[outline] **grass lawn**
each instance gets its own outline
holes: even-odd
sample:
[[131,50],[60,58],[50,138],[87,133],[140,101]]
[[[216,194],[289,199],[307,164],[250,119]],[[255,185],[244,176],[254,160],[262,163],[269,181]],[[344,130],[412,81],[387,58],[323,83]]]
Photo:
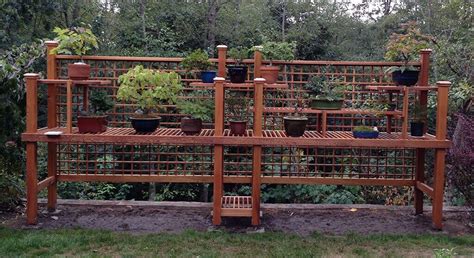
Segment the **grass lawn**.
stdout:
[[474,255],[474,236],[451,237],[442,235],[406,235],[396,236],[380,235],[364,236],[353,234],[342,236],[328,236],[317,234],[307,237],[278,233],[246,234],[236,234],[217,232],[200,232],[190,231],[179,234],[152,234],[136,235],[108,231],[75,229],[71,230],[19,230],[0,227],[0,256],[50,256],[55,255],[66,256],[174,256],[194,257],[239,256],[253,257],[272,256],[284,257],[293,256],[303,257],[316,256],[358,256],[367,257],[374,256],[403,257],[432,256],[443,252],[469,256]]

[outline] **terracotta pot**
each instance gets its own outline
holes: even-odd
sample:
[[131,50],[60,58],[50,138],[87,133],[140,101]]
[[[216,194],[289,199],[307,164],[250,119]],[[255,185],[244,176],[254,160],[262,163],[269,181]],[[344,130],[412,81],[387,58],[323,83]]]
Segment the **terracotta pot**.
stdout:
[[105,115],[103,116],[78,116],[78,122],[77,122],[79,133],[98,133],[105,132],[107,129],[107,123],[108,125],[107,116]]
[[396,85],[403,86],[412,86],[416,84],[418,80],[419,75],[419,71],[404,71],[403,73],[400,71],[396,71],[392,73],[392,80]]
[[202,119],[190,118],[185,117],[181,119],[181,130],[182,130],[184,134],[189,135],[198,134],[201,132],[202,128]]
[[91,69],[90,65],[83,63],[76,63],[72,64],[68,64],[68,75],[69,79],[76,80],[85,80],[89,79],[90,75],[90,69]]
[[277,82],[278,78],[279,71],[279,67],[277,66],[263,66],[260,68],[261,72],[261,77],[265,79],[267,84],[273,84]]
[[284,126],[286,134],[291,137],[299,137],[303,135],[306,129],[306,126],[308,122],[308,118],[306,117],[296,117],[298,116],[293,117],[287,116],[289,117],[284,117]]
[[246,121],[230,121],[230,133],[234,135],[243,135],[246,133],[247,123]]
[[161,117],[130,117],[131,122],[132,126],[138,134],[139,133],[143,133],[154,132],[158,127],[159,126]]

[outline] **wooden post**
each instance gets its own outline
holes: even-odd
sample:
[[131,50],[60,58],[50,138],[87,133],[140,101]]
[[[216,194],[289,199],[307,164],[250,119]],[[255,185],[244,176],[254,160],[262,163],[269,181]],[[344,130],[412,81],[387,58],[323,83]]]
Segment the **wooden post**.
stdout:
[[68,80],[66,85],[67,87],[67,91],[66,114],[66,132],[68,133],[72,133],[72,103],[72,80]]
[[[56,208],[57,204],[57,182],[56,178],[57,174],[57,143],[48,143],[48,156],[47,161],[48,177],[55,177],[54,181],[48,187],[48,210],[53,212]],[[47,111],[47,124],[48,128],[52,128],[57,127],[57,85],[53,84],[48,84]],[[45,43],[47,47],[47,79],[58,79],[57,68],[57,64],[56,55],[51,53],[52,49],[58,46],[58,41],[46,41]]]
[[[213,221],[212,219],[214,225],[220,225],[222,220],[221,215],[222,202],[223,192],[223,166],[224,152],[223,145],[214,145],[214,173],[213,196]],[[215,129],[214,136],[223,136],[224,126],[224,83],[225,79],[221,77],[214,78],[215,94]]]
[[226,57],[227,50],[227,46],[225,45],[219,45],[217,46],[218,52],[218,71],[217,76],[219,77],[226,78],[226,63],[227,55]]
[[[434,173],[433,196],[432,215],[433,227],[437,229],[442,229],[442,215],[444,191],[445,175],[445,159],[446,149],[436,149],[435,154]],[[436,121],[436,140],[446,140],[447,126],[448,100],[448,93],[451,83],[447,81],[437,81],[438,91],[438,101]]]
[[262,63],[262,53],[261,55],[262,46],[255,46],[254,59],[254,79],[260,78],[261,76],[261,68],[260,70]]
[[[27,212],[27,223],[31,225],[33,224],[37,224],[38,204],[37,193],[38,182],[37,177],[37,144],[33,142],[26,142],[26,178]],[[26,92],[27,96],[26,105],[26,133],[33,133],[37,132],[37,118],[38,114],[37,99],[37,81],[39,77],[38,74],[28,73],[24,75],[26,82]]]
[[408,108],[409,92],[407,87],[405,86],[403,86],[403,107],[402,112],[403,116],[402,125],[402,131],[401,138],[403,139],[407,139],[408,137]]
[[[260,224],[260,211],[261,179],[261,166],[262,150],[262,146],[258,145],[253,145],[253,163],[252,186],[252,218],[251,223],[255,226]],[[255,85],[255,89],[254,93],[255,97],[254,108],[254,125],[253,129],[254,137],[262,137],[263,117],[263,99],[264,97],[263,90],[265,79],[261,78],[254,78]]]

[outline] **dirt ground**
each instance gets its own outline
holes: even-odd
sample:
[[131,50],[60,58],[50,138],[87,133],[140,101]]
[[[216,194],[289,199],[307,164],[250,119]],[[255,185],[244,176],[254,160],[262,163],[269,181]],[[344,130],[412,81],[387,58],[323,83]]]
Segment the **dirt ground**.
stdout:
[[428,210],[422,215],[414,216],[412,207],[392,207],[372,205],[276,205],[267,204],[262,207],[263,214],[261,227],[251,227],[249,218],[225,218],[222,226],[214,227],[211,222],[211,205],[199,203],[163,203],[155,205],[136,202],[125,202],[69,201],[65,200],[59,203],[57,212],[47,212],[44,205],[40,205],[39,223],[35,226],[27,226],[24,213],[0,212],[0,224],[9,227],[27,229],[48,229],[71,228],[101,229],[137,233],[151,233],[164,232],[177,233],[187,230],[207,231],[216,230],[247,233],[277,231],[291,233],[305,236],[315,232],[336,235],[351,233],[368,234],[382,233],[387,234],[421,234],[419,233],[457,235],[474,234],[473,228],[469,226],[470,221],[468,212],[453,208],[444,212],[444,231],[433,230],[431,226],[431,214]]

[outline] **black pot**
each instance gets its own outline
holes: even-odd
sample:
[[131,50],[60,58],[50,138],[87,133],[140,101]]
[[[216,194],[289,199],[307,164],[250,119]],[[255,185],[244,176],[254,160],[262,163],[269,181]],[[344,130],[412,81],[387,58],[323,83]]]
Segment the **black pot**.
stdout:
[[134,128],[137,133],[145,133],[154,132],[158,127],[159,126],[161,117],[132,117],[130,118],[133,129]]
[[230,121],[229,122],[229,126],[231,135],[244,135],[246,132],[247,125],[247,121],[238,121],[232,120]]
[[181,119],[181,130],[182,130],[184,134],[189,135],[198,134],[201,132],[202,128],[202,119],[196,118],[189,118],[185,117]]
[[229,78],[230,76],[230,81],[233,83],[244,83],[247,77],[247,66],[241,65],[230,65],[226,67],[228,68],[228,70]]
[[410,125],[410,130],[411,136],[423,136],[424,134],[424,122],[411,122]]
[[284,127],[287,135],[291,137],[299,137],[303,135],[306,129],[306,126],[308,122],[308,118],[306,117],[284,117]]
[[416,84],[418,80],[419,75],[419,71],[404,71],[403,73],[400,71],[394,71],[396,72],[392,72],[392,79],[395,84],[401,86],[412,86]]

